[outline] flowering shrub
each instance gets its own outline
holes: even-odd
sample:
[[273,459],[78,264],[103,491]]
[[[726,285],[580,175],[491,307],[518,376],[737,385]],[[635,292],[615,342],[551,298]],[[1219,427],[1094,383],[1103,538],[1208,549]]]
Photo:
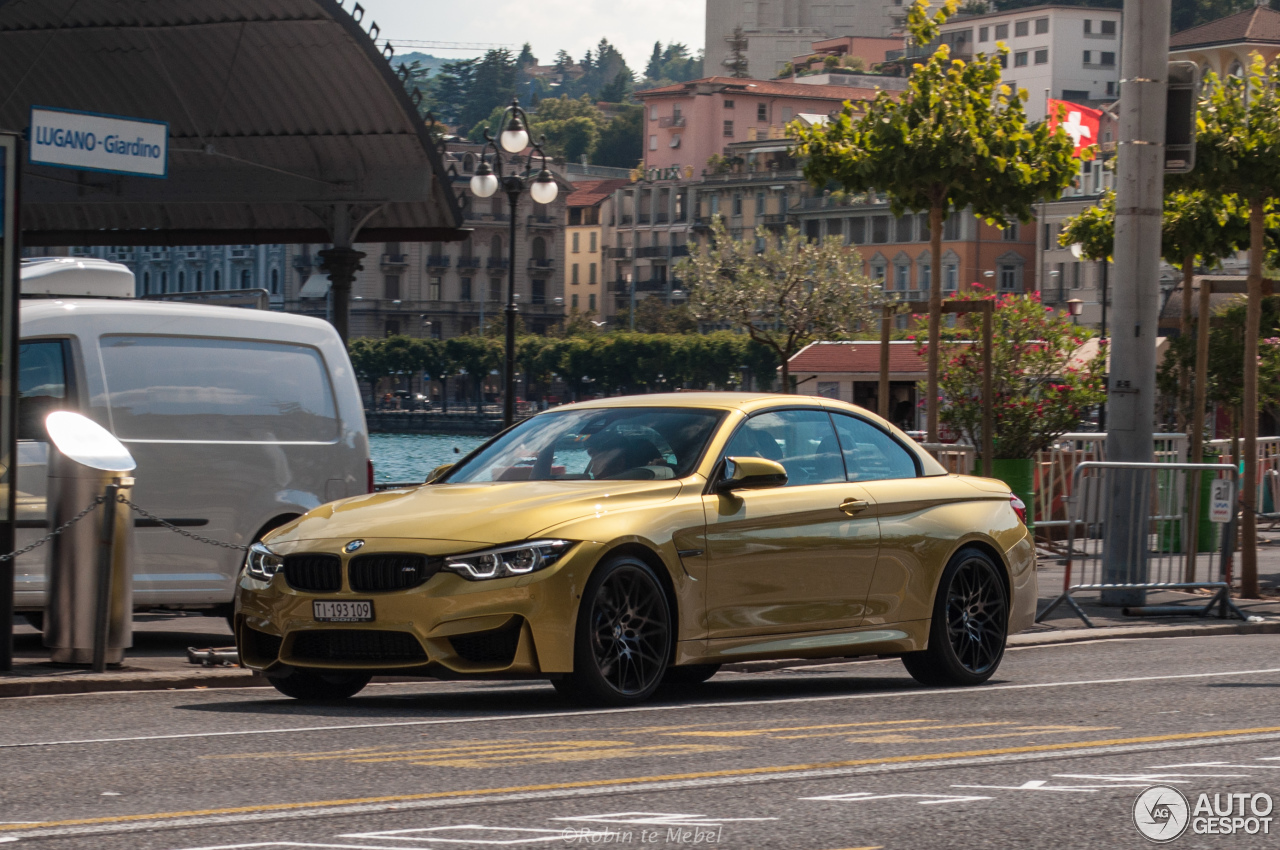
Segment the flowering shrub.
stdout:
[[[1095,334],[1073,324],[1070,318],[1042,305],[1038,294],[997,296],[974,284],[963,298],[994,300],[992,363],[993,367],[994,451],[995,458],[1027,458],[1048,447],[1055,438],[1074,429],[1088,409],[1104,401],[1105,346],[1091,360],[1083,361],[1077,353],[1084,342]],[[939,420],[980,449],[982,442],[982,322],[980,314],[969,314],[952,328],[944,328],[940,345]],[[917,349],[922,357],[927,355],[927,317],[919,316],[916,325]]]

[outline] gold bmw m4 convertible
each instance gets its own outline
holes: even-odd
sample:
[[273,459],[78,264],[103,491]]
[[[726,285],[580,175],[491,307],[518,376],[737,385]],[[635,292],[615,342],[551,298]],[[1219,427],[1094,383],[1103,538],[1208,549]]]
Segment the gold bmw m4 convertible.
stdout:
[[612,398],[565,406],[530,418],[494,438],[453,466],[436,470],[424,485],[355,497],[318,507],[252,546],[239,579],[234,622],[242,664],[263,672],[280,692],[299,699],[342,699],[358,693],[374,675],[548,679],[563,693],[580,702],[620,705],[646,699],[663,683],[701,683],[728,661],[875,655],[900,656],[911,675],[929,685],[974,685],[989,679],[1002,659],[1008,633],[1031,626],[1036,598],[1033,543],[1023,522],[1025,507],[1001,481],[950,474],[906,435],[866,410],[825,398],[743,393],[691,393]]

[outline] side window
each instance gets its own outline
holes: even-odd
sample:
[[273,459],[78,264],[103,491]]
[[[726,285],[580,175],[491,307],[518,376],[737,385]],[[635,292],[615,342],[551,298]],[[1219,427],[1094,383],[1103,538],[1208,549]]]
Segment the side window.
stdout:
[[840,482],[845,481],[845,471],[840,458],[839,444],[827,413],[819,410],[786,410],[759,414],[752,417],[737,431],[724,452],[724,456],[755,456],[777,461],[783,465],[788,475],[787,487]]
[[43,423],[49,412],[70,407],[67,362],[67,344],[61,340],[23,342],[20,346],[19,363],[18,439],[47,440]]
[[917,463],[906,449],[878,428],[862,420],[843,414],[833,414],[832,418],[838,435],[850,481],[866,481],[918,477]]

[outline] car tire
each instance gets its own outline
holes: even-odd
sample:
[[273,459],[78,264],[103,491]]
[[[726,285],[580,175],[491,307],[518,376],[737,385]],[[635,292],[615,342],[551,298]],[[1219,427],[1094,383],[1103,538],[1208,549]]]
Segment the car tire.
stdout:
[[672,619],[666,594],[654,571],[644,562],[634,557],[620,556],[605,561],[594,570],[585,587],[575,629],[574,672],[552,682],[559,693],[579,703],[602,706],[622,706],[636,704],[648,698],[663,682],[672,648]]
[[902,659],[907,671],[920,683],[931,686],[972,686],[985,682],[994,674],[1002,659],[1008,634],[1009,601],[1000,567],[989,555],[979,549],[966,547],[956,553],[943,571],[933,609],[927,650],[905,654]]
[[717,673],[722,665],[713,663],[668,667],[662,682],[666,685],[679,686],[693,686],[701,684],[707,681]]
[[268,676],[268,682],[281,693],[295,699],[307,701],[336,701],[350,698],[362,690],[371,681],[372,675],[358,673],[324,672],[305,670],[295,668],[286,676]]

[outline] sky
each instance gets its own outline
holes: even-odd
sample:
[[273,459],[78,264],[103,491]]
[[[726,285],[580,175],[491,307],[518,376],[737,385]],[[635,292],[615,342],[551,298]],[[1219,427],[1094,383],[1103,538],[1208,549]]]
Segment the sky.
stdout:
[[[693,54],[703,47],[705,6],[702,0],[491,0],[360,0],[367,11],[365,21],[376,20],[383,35],[395,45],[398,39],[432,41],[511,44],[516,52],[525,41],[530,42],[541,64],[551,64],[558,50],[565,49],[578,60],[604,37],[620,50],[633,70],[642,73],[655,41],[685,43]],[[476,54],[462,51],[406,48],[458,60]]]

